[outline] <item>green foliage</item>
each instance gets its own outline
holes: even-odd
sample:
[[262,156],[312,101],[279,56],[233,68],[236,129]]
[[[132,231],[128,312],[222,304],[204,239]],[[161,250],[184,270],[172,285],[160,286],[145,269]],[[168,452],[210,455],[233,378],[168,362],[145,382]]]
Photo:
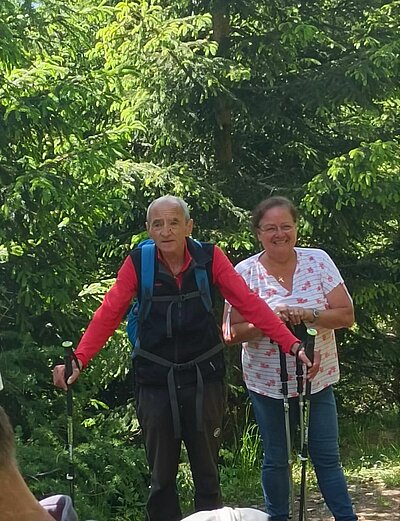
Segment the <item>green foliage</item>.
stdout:
[[[111,380],[120,376],[121,369],[109,360],[105,350],[105,356],[101,356],[74,388],[74,460],[77,508],[82,518],[92,517],[101,520],[113,519],[118,520],[136,519],[141,515],[148,491],[148,472],[144,449],[140,442],[139,429],[131,400],[127,405],[110,407],[98,399],[91,398],[97,391],[100,383],[106,389]],[[5,390],[0,394],[1,403],[9,414],[16,429],[17,441],[17,456],[21,471],[37,498],[50,493],[69,493],[69,485],[65,478],[68,468],[68,454],[66,448],[66,437],[67,423],[65,394],[53,388],[50,381],[49,363],[57,357],[57,347],[44,349],[30,345],[24,353],[12,351],[0,357],[0,364],[4,378]]]
[[[31,333],[37,340],[40,317],[52,315],[57,324],[71,330],[71,322],[61,314],[68,311],[73,298],[80,290],[84,280],[97,268],[95,260],[96,229],[116,208],[112,201],[114,180],[101,174],[102,169],[113,164],[121,149],[120,136],[112,127],[104,109],[111,104],[113,98],[107,87],[97,76],[98,64],[84,57],[96,30],[96,25],[105,17],[101,9],[82,5],[54,2],[42,2],[33,11],[25,12],[23,7],[15,7],[18,24],[10,25],[15,39],[9,44],[16,50],[13,55],[23,57],[13,63],[6,57],[0,92],[0,134],[4,140],[0,152],[0,171],[1,175],[0,242],[5,253],[0,269],[2,276],[2,331],[3,339],[20,334],[22,340]],[[99,113],[99,97],[105,103]]]
[[[144,449],[120,440],[112,423],[105,423],[102,429],[91,429],[87,436],[87,441],[82,441],[82,437],[77,438],[74,453],[75,483],[76,489],[76,507],[83,519],[91,517],[101,520],[124,520],[138,518],[141,514],[147,494],[148,481],[147,466]],[[32,491],[38,497],[51,493],[69,493],[69,486],[65,477],[68,467],[67,454],[60,439],[56,439],[46,425],[34,430],[31,439],[27,442],[20,442],[17,447],[17,451],[20,468]]]
[[[343,378],[338,390],[341,414],[351,415],[385,411],[400,402],[399,345],[399,178],[399,40],[400,10],[398,1],[346,2],[235,1],[231,2],[146,1],[96,2],[92,0],[43,0],[39,2],[2,1],[0,12],[0,366],[6,386],[4,401],[18,431],[22,465],[30,475],[60,466],[58,473],[30,483],[38,493],[58,489],[65,469],[63,396],[52,389],[49,370],[59,352],[55,335],[44,326],[50,321],[63,337],[76,342],[130,247],[143,237],[145,209],[152,198],[171,192],[188,201],[196,222],[196,237],[217,242],[237,261],[255,250],[256,243],[248,227],[249,211],[263,198],[275,192],[290,196],[301,206],[301,244],[325,248],[337,263],[355,300],[357,324],[350,332],[338,334]],[[83,516],[116,519],[127,509],[133,520],[145,498],[147,482],[143,451],[136,446],[136,421],[130,405],[131,391],[127,389],[129,346],[121,329],[76,386],[77,438],[77,464],[81,481],[78,497]],[[229,356],[228,435],[222,479],[227,497],[233,499],[242,479],[239,468],[257,467],[246,482],[256,483],[259,475],[254,452],[239,452],[254,435],[242,436],[246,421],[244,392],[238,379],[239,366],[236,354]],[[222,167],[218,160],[218,134],[223,129],[234,159]],[[180,481],[188,511],[192,490],[184,464]],[[224,38],[215,41],[222,20]],[[256,498],[249,487],[246,498]]]

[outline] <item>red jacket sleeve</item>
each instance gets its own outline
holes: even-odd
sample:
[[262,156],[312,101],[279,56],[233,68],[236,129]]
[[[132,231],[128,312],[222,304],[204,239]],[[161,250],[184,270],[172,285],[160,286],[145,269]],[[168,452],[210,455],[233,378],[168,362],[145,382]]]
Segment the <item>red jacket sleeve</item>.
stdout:
[[78,359],[82,362],[84,367],[87,366],[88,362],[99,352],[118,327],[126,313],[129,306],[132,300],[137,294],[137,278],[135,269],[131,258],[128,256],[118,272],[116,282],[106,294],[102,303],[95,313],[79,343],[75,352]]
[[285,353],[289,353],[293,345],[300,342],[289,330],[286,326],[283,321],[278,318],[265,301],[260,298],[257,294],[251,291],[242,277],[237,273],[229,260],[219,247],[215,246],[214,251],[213,267],[212,271],[214,284],[218,287],[225,299],[235,308],[236,308],[247,321],[252,323],[274,342],[278,344]]

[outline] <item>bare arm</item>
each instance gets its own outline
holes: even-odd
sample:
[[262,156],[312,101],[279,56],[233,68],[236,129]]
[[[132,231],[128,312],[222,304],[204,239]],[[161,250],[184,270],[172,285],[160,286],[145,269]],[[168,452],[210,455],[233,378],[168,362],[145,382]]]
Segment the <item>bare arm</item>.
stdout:
[[223,319],[223,330],[224,340],[226,344],[231,345],[243,342],[262,339],[263,335],[262,331],[249,322],[246,322],[240,313],[236,309],[231,307],[227,304],[225,304]]
[[263,333],[279,344],[283,352],[295,354],[299,347],[300,343],[298,339],[287,329],[285,325],[270,308],[266,302],[255,293],[251,291],[242,277],[236,272],[231,263],[222,251],[216,246],[214,250],[213,269],[213,281],[218,288],[225,299],[238,309],[245,319],[250,320],[261,329]]
[[[238,311],[234,308],[227,304],[225,304],[223,318],[223,335],[225,343],[229,345],[250,341],[259,340],[263,337],[263,332],[250,323],[245,321]],[[309,359],[306,357],[305,352],[300,350],[298,357],[308,366],[307,379],[311,380],[318,374],[321,359],[320,354],[317,350],[314,355],[314,363],[311,363]]]

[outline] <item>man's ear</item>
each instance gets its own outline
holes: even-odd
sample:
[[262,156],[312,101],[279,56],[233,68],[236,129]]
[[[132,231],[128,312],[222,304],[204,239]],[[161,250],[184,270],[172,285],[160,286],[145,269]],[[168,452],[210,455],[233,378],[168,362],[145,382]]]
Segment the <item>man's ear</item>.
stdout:
[[193,228],[193,219],[189,219],[186,224],[186,236],[188,237],[192,234]]

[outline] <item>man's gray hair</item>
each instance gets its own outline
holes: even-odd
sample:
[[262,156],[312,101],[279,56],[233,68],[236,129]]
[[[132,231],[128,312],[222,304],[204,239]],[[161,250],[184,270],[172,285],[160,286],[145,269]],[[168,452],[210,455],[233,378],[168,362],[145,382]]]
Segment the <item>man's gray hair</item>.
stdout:
[[189,209],[186,202],[182,199],[178,197],[170,195],[166,195],[158,198],[151,202],[147,209],[146,217],[146,221],[149,222],[151,210],[156,204],[164,202],[169,202],[176,205],[180,206],[183,212],[186,221],[190,220],[190,214]]

